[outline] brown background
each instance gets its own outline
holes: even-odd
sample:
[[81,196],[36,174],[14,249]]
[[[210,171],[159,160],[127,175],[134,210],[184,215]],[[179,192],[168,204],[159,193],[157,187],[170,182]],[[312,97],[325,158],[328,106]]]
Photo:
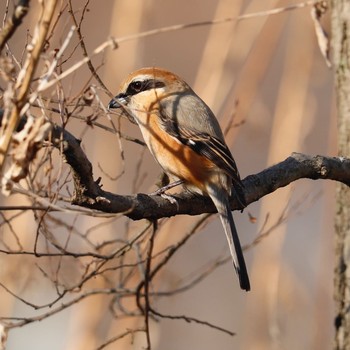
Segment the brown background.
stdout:
[[[309,7],[271,16],[264,16],[242,21],[175,31],[121,43],[118,49],[108,51],[92,59],[96,67],[103,63],[98,72],[111,93],[116,93],[120,82],[129,72],[144,66],[160,66],[173,71],[184,78],[215,112],[222,126],[226,126],[234,112],[236,124],[245,121],[240,127],[230,130],[226,138],[243,177],[257,172],[284,159],[293,152],[312,154],[335,155],[336,124],[334,115],[332,75],[318,49]],[[185,349],[327,349],[331,346],[333,321],[332,296],[334,184],[320,181],[301,180],[248,207],[243,214],[234,213],[242,242],[247,245],[257,236],[268,216],[266,227],[272,227],[286,210],[288,217],[259,244],[245,253],[252,284],[251,293],[240,292],[231,264],[227,264],[188,292],[155,301],[156,309],[168,314],[184,314],[203,319],[236,332],[237,336],[231,337],[206,327],[179,321],[164,320],[159,323],[152,323],[153,348],[170,350]],[[258,12],[295,3],[291,1],[209,1],[133,0],[129,1],[91,0],[81,29],[89,52],[112,36],[118,38],[164,26],[237,16],[243,13]],[[103,297],[94,297],[41,323],[17,329],[10,333],[7,349],[94,349],[106,339],[137,325],[137,321],[111,321],[107,311],[107,304]],[[100,129],[90,129],[80,122],[70,123],[68,129],[78,137],[82,137],[82,145],[93,164],[95,177],[101,176],[104,189],[121,194],[152,191],[160,170],[147,151],[135,144],[124,142],[125,164],[121,160],[117,137]],[[226,241],[219,221],[216,216],[167,266],[156,288],[165,290],[174,287],[179,281],[220,255],[227,254]],[[0,279],[19,294],[31,300],[43,302],[51,300],[49,284],[32,275],[29,268],[35,265],[34,261],[1,256]],[[182,216],[167,220],[157,238],[158,250],[181,236],[196,218]],[[10,43],[11,50],[20,53],[26,40],[26,29],[32,30],[37,20],[38,6],[34,0],[27,19]],[[33,315],[34,311],[1,291],[0,315]],[[124,219],[104,226],[96,240],[106,239],[140,227],[144,223],[130,223]],[[84,67],[63,81],[65,87],[72,87],[71,94],[79,93],[90,75],[88,68]],[[15,224],[28,244],[32,246],[35,225],[30,215]],[[127,339],[110,346],[111,349],[141,349],[145,343],[143,335],[136,335],[134,345]],[[72,23],[66,14],[56,31],[58,48]],[[137,127],[123,120],[122,125],[124,133],[140,137]],[[140,185],[135,187],[134,176],[139,158],[142,158]],[[88,218],[78,218],[80,227],[88,229],[98,222]],[[82,58],[78,48],[65,68]],[[74,0],[74,8],[80,12],[85,1]],[[122,172],[122,177],[115,182],[106,175],[116,176]],[[258,219],[256,223],[250,223],[248,212]],[[101,93],[104,104],[108,103],[109,97]],[[0,15],[4,10],[3,2],[0,6]],[[59,240],[60,229],[54,232]],[[67,284],[71,276],[67,271]]]

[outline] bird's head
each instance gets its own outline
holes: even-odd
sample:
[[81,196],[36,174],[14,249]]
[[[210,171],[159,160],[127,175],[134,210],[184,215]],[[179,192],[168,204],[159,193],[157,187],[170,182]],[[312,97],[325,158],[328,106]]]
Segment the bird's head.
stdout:
[[109,109],[116,108],[144,109],[148,110],[155,104],[163,99],[186,91],[191,90],[187,83],[175,74],[163,69],[154,67],[150,67],[148,68],[143,68],[132,73],[121,83],[118,94],[111,100],[108,106]]

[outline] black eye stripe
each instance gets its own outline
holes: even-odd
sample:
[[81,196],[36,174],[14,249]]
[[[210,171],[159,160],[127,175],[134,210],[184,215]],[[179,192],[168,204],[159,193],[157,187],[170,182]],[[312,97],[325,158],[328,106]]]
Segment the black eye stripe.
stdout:
[[148,79],[146,80],[135,80],[130,83],[126,91],[126,95],[134,95],[140,93],[140,92],[165,86],[165,84],[161,81],[160,81],[153,79]]

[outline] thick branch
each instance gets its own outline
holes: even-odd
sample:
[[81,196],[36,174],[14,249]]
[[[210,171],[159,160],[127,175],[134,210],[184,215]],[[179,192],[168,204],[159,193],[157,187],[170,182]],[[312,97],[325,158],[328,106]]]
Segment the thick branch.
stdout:
[[[62,131],[57,125],[54,130],[55,142],[55,147],[61,147],[67,163],[72,167],[76,191],[72,203],[77,205],[110,213],[124,213],[129,217],[135,220],[144,219],[157,219],[182,214],[194,215],[215,212],[215,208],[210,199],[187,192],[183,192],[174,196],[178,203],[172,203],[168,200],[159,196],[153,196],[145,194],[122,196],[103,191],[98,182],[93,181],[92,166],[80,146],[80,142],[73,137],[68,131]],[[289,158],[254,175],[247,176],[243,181],[245,188],[245,195],[247,204],[254,202],[270,193],[295,181],[304,178],[316,180],[325,179],[338,181],[349,186],[350,182],[350,159],[338,157],[310,156],[294,152]],[[231,203],[233,209],[243,209],[233,197]],[[58,141],[61,137],[63,141],[63,148]]]

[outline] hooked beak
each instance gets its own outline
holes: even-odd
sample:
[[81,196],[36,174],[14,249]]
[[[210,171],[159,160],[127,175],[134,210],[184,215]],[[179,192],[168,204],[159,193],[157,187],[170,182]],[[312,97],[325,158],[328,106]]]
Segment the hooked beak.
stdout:
[[121,107],[127,105],[128,101],[127,96],[126,94],[120,94],[116,96],[109,102],[109,103],[107,107],[108,109],[123,108]]
[[126,109],[127,105],[129,101],[129,97],[125,94],[121,93],[113,98],[109,103],[107,107],[109,109],[107,110],[114,109],[122,109],[120,116],[126,116],[129,121],[134,124],[136,124],[136,122],[134,118]]

